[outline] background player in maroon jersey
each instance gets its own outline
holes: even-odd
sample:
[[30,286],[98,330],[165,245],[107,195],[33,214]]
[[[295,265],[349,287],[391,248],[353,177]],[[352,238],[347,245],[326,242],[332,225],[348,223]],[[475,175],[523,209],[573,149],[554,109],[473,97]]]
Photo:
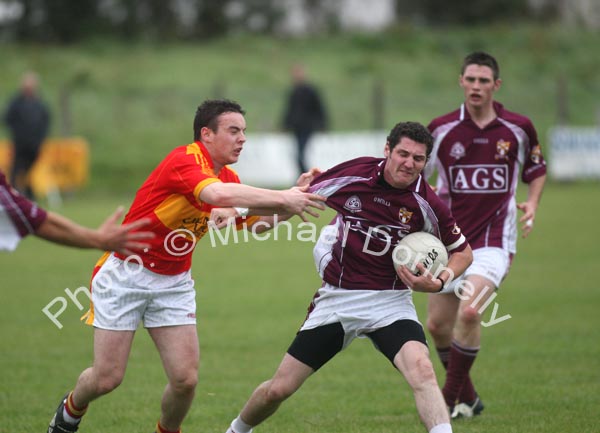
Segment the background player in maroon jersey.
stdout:
[[[527,237],[533,228],[536,214],[546,176],[546,168],[534,126],[528,118],[507,110],[493,98],[500,85],[499,68],[495,59],[487,53],[477,52],[465,56],[459,80],[466,99],[459,109],[433,120],[428,127],[435,139],[431,157],[425,171],[427,176],[437,169],[437,193],[447,203],[473,249],[474,261],[463,275],[464,281],[456,280],[445,289],[444,294],[429,295],[427,327],[434,339],[439,356],[447,371],[443,394],[448,406],[453,408],[452,417],[468,417],[479,414],[484,408],[468,374],[480,347],[481,315],[488,300],[508,272],[512,257],[516,252],[517,224],[517,208],[523,212],[520,220],[523,237]],[[517,205],[515,197],[519,176],[529,187],[526,201]],[[463,286],[469,292],[453,293],[459,285]]]
[[15,249],[22,238],[28,235],[33,235],[61,245],[83,248],[95,248],[104,251],[116,251],[126,254],[133,254],[132,250],[139,250],[149,246],[144,240],[153,237],[153,232],[143,232],[137,231],[142,227],[149,224],[150,220],[140,220],[124,225],[116,224],[122,214],[122,209],[118,209],[97,229],[91,229],[80,225],[69,219],[54,212],[49,212],[41,208],[11,187],[7,182],[4,173],[0,172],[0,251],[11,251]]
[[[407,122],[396,125],[389,134],[384,150],[385,158],[362,157],[342,163],[319,175],[311,182],[311,191],[327,198],[326,204],[337,212],[333,220],[322,232],[314,249],[314,259],[324,283],[310,303],[307,317],[273,377],[257,387],[240,414],[231,424],[227,433],[247,433],[274,413],[282,402],[294,393],[315,372],[357,337],[369,337],[376,347],[403,375],[412,389],[421,420],[430,433],[451,433],[449,414],[443,400],[429,356],[423,329],[417,318],[410,291],[438,292],[452,274],[460,275],[472,261],[471,250],[450,212],[421,176],[432,147],[432,137],[425,127],[417,123]],[[427,231],[439,237],[451,253],[448,268],[435,278],[430,275],[413,276],[405,266],[396,272],[392,258],[393,247],[404,235],[417,231]]]

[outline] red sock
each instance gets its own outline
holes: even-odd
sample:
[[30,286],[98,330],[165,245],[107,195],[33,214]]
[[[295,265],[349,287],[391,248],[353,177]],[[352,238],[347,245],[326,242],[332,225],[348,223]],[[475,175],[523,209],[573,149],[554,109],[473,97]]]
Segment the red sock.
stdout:
[[446,404],[451,407],[454,406],[469,375],[469,372],[479,351],[479,347],[472,348],[460,346],[456,341],[453,341],[450,350],[448,361],[446,380],[445,384],[442,390]]
[[167,430],[160,425],[160,422],[157,422],[156,433],[181,433],[181,430],[179,429],[175,431],[171,431]]
[[79,408],[74,404],[73,399],[73,392],[70,392],[66,400],[64,407],[65,410],[69,416],[75,419],[79,419],[87,412],[88,405],[81,408]]
[[[459,393],[458,400],[460,402],[471,402],[475,400],[477,396],[474,386],[470,377],[470,375],[468,375],[465,380]],[[448,361],[450,354],[450,347],[441,348],[435,347],[437,352],[440,360],[446,371],[448,368]]]

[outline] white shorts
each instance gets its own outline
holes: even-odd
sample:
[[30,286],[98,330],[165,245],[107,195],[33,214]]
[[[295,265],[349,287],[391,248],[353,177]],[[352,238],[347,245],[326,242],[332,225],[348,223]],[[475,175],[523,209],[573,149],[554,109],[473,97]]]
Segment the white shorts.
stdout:
[[152,272],[142,266],[140,262],[128,259],[124,261],[117,258],[112,253],[92,280],[92,298],[94,309],[94,327],[110,330],[129,331],[135,331],[142,320],[146,328],[193,324],[196,323],[196,309],[194,284],[190,271],[175,275],[163,275]]
[[507,275],[510,267],[511,259],[509,252],[501,248],[493,247],[485,247],[473,250],[473,262],[461,276],[455,279],[449,284],[444,289],[441,293],[451,293],[455,291],[466,277],[470,275],[477,275],[486,278],[494,283],[494,289],[498,288],[501,282]]
[[408,319],[420,323],[412,300],[412,292],[408,290],[349,290],[326,284],[317,291],[318,295],[313,301],[312,309],[300,330],[306,330],[337,322],[341,323],[345,331],[344,348],[356,337],[363,338],[369,333],[389,325],[399,320]]
[[19,243],[22,237],[15,226],[11,217],[8,213],[8,211],[0,202],[0,251],[14,251]]

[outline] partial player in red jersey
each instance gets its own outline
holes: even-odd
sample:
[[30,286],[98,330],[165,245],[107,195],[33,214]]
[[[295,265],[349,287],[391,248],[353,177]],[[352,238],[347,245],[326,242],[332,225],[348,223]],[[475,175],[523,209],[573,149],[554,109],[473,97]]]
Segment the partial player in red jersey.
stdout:
[[[429,296],[427,326],[434,339],[439,356],[447,371],[443,394],[453,418],[468,417],[482,413],[483,404],[472,383],[469,372],[480,349],[481,323],[482,308],[507,274],[513,256],[516,252],[517,226],[517,210],[524,212],[519,220],[524,238],[533,230],[536,213],[546,178],[546,167],[535,128],[527,117],[507,110],[493,98],[501,83],[497,61],[488,53],[476,52],[465,57],[459,79],[466,100],[459,109],[433,120],[428,127],[435,139],[431,158],[425,170],[427,176],[437,169],[437,193],[449,207],[473,249],[474,260],[461,279],[457,279],[440,294]],[[527,201],[517,204],[515,196],[519,178],[528,185]]]
[[[308,378],[358,337],[370,338],[375,346],[405,378],[412,389],[420,418],[430,433],[451,433],[449,414],[436,380],[422,326],[419,322],[412,299],[412,291],[433,292],[441,290],[451,277],[460,275],[472,261],[471,249],[448,209],[421,176],[434,141],[426,128],[418,123],[398,123],[390,133],[384,148],[384,158],[362,157],[345,162],[315,177],[309,190],[327,198],[326,204],[337,212],[329,226],[322,231],[314,250],[315,263],[323,281],[309,306],[307,317],[272,378],[257,387],[239,415],[228,428],[227,433],[247,433],[274,413],[282,402],[295,393]],[[451,253],[447,267],[436,276],[426,273],[422,264],[417,265],[422,274],[416,277],[404,265],[396,272],[391,253],[398,241],[408,234],[416,231],[426,231],[440,238]]]
[[135,332],[142,322],[157,347],[168,381],[161,402],[161,414],[155,429],[157,433],[178,432],[192,402],[196,388],[199,352],[196,324],[195,291],[190,269],[192,255],[198,241],[207,233],[209,217],[214,206],[234,206],[238,216],[248,216],[245,227],[262,220],[270,222],[273,214],[298,215],[305,220],[307,214],[317,216],[316,209],[324,209],[323,197],[306,191],[308,187],[296,187],[285,190],[268,190],[240,184],[238,176],[228,165],[237,162],[244,146],[246,126],[243,109],[237,103],[226,100],[208,100],[198,107],[194,121],[194,143],[174,148],[152,172],[138,191],[124,222],[146,219],[156,237],[149,240],[149,247],[133,256],[122,253],[106,253],[96,265],[91,283],[92,307],[86,317],[86,323],[94,326],[94,358],[92,366],[82,372],[73,390],[63,397],[49,426],[48,433],[75,432],[90,402],[118,387],[124,376]]

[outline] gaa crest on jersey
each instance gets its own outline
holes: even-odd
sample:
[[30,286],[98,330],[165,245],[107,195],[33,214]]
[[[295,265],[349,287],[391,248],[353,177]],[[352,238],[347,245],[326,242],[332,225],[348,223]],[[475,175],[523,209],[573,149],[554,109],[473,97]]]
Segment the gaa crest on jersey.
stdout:
[[465,152],[465,148],[463,144],[459,142],[455,142],[452,146],[450,152],[450,156],[456,159],[457,160],[465,156],[466,150]]
[[361,201],[359,197],[355,195],[353,195],[347,199],[344,205],[344,208],[349,211],[353,213],[356,213],[361,211],[362,209],[362,205]]
[[399,218],[400,222],[404,224],[408,224],[412,217],[413,213],[414,212],[408,211],[405,207],[401,207],[399,211]]
[[531,157],[530,155],[531,161],[535,164],[539,164],[541,160],[541,148],[539,144],[535,146],[534,146],[531,152]]
[[498,160],[500,159],[505,160],[508,158],[508,151],[509,153],[511,143],[502,139],[500,139],[496,144],[496,152],[495,159]]

